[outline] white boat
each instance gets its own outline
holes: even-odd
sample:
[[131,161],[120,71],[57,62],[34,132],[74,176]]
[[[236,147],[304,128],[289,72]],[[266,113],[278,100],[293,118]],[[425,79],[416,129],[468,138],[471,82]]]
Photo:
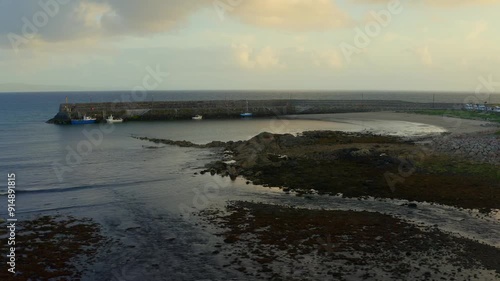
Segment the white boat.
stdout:
[[116,119],[112,116],[114,115],[110,115],[106,120],[107,123],[122,123],[123,121],[123,119],[121,118]]
[[193,117],[192,116],[192,120],[202,120],[203,118],[203,116],[201,115],[197,115]]

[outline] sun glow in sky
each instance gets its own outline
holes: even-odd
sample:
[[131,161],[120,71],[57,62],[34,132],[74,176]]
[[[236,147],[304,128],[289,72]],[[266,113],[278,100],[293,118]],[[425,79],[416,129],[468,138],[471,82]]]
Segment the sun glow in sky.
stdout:
[[40,0],[0,0],[0,85],[9,85],[21,91],[30,85],[61,86],[104,90],[117,89],[129,89],[141,84],[148,67],[170,74],[155,90],[277,89],[368,90],[406,90],[475,91],[479,77],[491,77],[500,82],[500,0],[274,0]]

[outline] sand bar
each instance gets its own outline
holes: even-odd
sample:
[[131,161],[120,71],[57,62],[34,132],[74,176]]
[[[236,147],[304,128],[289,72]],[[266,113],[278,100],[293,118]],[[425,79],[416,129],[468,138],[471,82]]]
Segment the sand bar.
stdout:
[[365,112],[363,113],[349,113],[327,114],[297,115],[289,115],[285,118],[295,119],[312,120],[317,120],[337,122],[364,121],[379,121],[383,120],[394,121],[400,121],[418,123],[427,124],[444,128],[447,131],[453,134],[459,134],[481,132],[491,131],[496,129],[493,123],[485,121],[471,120],[448,117],[427,115],[409,113],[387,112]]

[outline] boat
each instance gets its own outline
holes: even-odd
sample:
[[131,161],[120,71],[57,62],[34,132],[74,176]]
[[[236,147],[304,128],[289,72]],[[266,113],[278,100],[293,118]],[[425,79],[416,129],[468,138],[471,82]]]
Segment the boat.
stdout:
[[248,113],[241,113],[240,116],[243,117],[252,117],[253,115],[254,114],[250,113],[246,112]]
[[192,120],[202,120],[203,118],[203,116],[201,115],[195,115],[196,116],[192,117]]
[[249,112],[248,100],[246,103],[246,111],[245,113],[241,113],[240,116],[244,118],[252,117],[253,115],[254,114]]
[[88,117],[89,116],[85,116],[81,119],[71,119],[71,124],[74,125],[92,124],[96,123],[96,118]]
[[123,121],[123,119],[122,118],[114,119],[113,115],[110,115],[106,120],[107,123],[122,123]]

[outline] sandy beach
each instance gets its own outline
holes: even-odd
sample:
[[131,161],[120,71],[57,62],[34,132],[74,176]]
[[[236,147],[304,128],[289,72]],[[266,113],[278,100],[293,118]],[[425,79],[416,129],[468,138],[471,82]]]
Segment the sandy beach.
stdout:
[[484,121],[470,120],[449,117],[425,115],[408,113],[390,112],[365,112],[363,113],[350,113],[328,114],[300,115],[289,115],[285,117],[291,119],[315,120],[339,122],[346,122],[350,123],[354,122],[381,121],[401,121],[405,122],[426,124],[440,127],[453,134],[458,134],[482,132],[486,132],[496,128],[493,123]]

